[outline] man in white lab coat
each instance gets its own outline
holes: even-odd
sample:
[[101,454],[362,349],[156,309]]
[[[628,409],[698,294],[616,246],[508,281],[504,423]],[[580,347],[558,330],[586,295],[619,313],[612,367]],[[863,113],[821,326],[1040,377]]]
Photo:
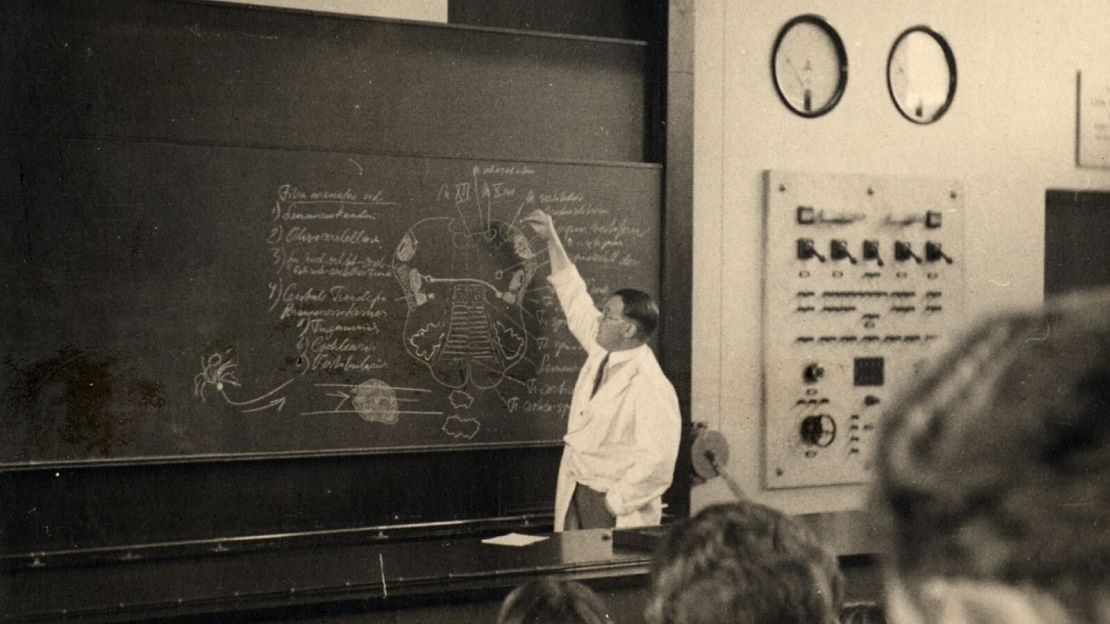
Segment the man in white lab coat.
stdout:
[[537,209],[523,219],[547,244],[551,269],[549,280],[566,315],[568,327],[588,355],[579,374],[571,401],[564,451],[557,478],[554,521],[556,531],[608,527],[621,528],[659,524],[662,513],[662,495],[670,485],[679,444],[681,423],[678,401],[673,385],[667,380],[647,342],[658,323],[658,308],[647,293],[630,289],[620,290],[608,298],[602,310],[596,308],[584,282],[565,251],[550,215]]

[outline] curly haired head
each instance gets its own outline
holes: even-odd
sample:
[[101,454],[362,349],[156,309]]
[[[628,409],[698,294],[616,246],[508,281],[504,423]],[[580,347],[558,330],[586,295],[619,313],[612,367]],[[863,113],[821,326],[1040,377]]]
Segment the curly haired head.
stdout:
[[527,582],[514,589],[503,601],[497,620],[498,624],[610,624],[611,620],[606,607],[602,600],[586,586],[574,581],[560,581],[550,577],[542,577]]
[[823,548],[811,532],[777,510],[748,501],[709,506],[690,519],[673,527],[654,557],[652,578],[653,594],[646,612],[649,621],[658,624],[711,624],[728,622],[741,624],[790,623],[822,624],[835,621],[836,609],[841,601],[843,581],[835,558]]
[[876,456],[879,477],[874,500],[889,522],[892,573],[911,591],[939,578],[1026,588],[1050,597],[1065,607],[1074,621],[1097,621],[1110,580],[1110,291],[1076,296],[1052,303],[1037,311],[1012,313],[980,324],[904,394],[885,417]]

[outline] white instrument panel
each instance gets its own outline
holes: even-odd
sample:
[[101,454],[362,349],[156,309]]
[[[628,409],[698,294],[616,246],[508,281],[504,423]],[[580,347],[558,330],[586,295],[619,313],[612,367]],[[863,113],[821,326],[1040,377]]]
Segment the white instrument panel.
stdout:
[[960,326],[964,313],[963,228],[963,188],[958,180],[765,171],[764,330],[764,479],[767,489],[869,482],[873,442],[884,409],[890,404],[892,390],[912,378]]

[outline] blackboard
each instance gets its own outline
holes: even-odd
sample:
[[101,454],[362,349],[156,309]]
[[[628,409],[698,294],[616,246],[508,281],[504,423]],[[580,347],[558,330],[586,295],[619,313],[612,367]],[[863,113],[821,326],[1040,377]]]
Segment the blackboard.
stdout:
[[1110,192],[1050,189],[1045,194],[1044,296],[1057,296],[1072,291],[1110,286],[1110,248],[1106,244],[1110,229]]
[[504,159],[618,161],[644,161],[651,145],[644,140],[651,120],[647,49],[643,42],[533,35],[415,22],[398,22],[265,9],[243,5],[165,0],[4,0],[0,12],[0,131],[52,136],[121,137],[192,143]]
[[550,210],[595,298],[625,285],[655,292],[659,282],[661,175],[660,166],[497,161],[177,144],[149,141],[10,136],[0,151],[0,203],[3,213],[0,373],[4,415],[0,429],[0,465],[143,459],[357,452],[554,443],[563,434],[569,398],[583,354],[568,332],[547,281],[546,251],[518,221],[534,207]]

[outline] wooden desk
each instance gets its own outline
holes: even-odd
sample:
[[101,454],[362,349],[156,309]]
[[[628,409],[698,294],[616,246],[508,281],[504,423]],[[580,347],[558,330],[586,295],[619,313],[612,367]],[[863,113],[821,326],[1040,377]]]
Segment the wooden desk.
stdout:
[[420,621],[494,621],[497,604],[511,588],[529,579],[548,574],[584,582],[599,592],[621,616],[620,622],[639,622],[651,556],[643,551],[613,549],[609,530],[586,530],[553,535],[543,542],[520,548],[482,544],[478,538],[284,549],[69,567],[12,569],[4,572],[0,584],[0,622],[59,620],[78,622],[116,622],[181,618],[215,621],[283,621],[298,620],[415,622]]

